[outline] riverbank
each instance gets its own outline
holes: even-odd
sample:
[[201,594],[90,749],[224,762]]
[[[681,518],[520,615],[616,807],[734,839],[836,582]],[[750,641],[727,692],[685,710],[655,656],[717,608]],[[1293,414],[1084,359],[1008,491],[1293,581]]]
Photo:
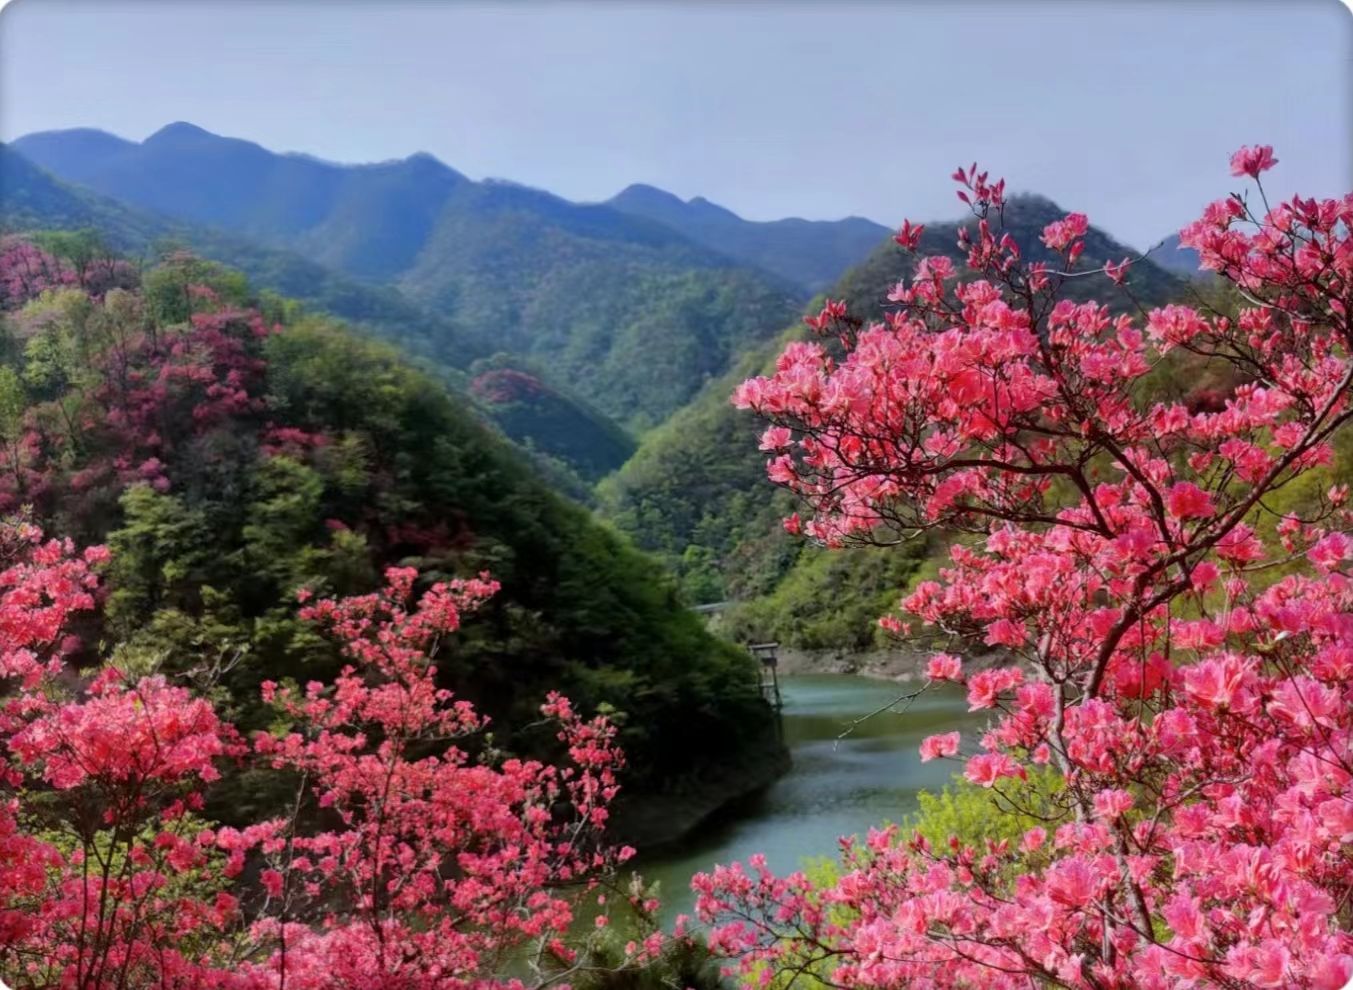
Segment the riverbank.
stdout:
[[761,743],[748,747],[737,759],[702,768],[671,793],[621,795],[614,807],[610,832],[617,840],[647,851],[683,841],[726,808],[768,788],[791,769],[790,751],[778,737],[768,735]]
[[[905,683],[923,678],[927,662],[936,651],[933,647],[900,645],[886,649],[867,651],[840,649],[807,650],[781,647],[778,652],[778,672],[780,676],[794,676],[834,674],[859,676],[874,679]],[[965,652],[965,665],[972,669],[980,669],[993,663],[999,657],[996,652],[975,655]]]
[[780,682],[784,701],[784,738],[794,765],[768,787],[728,806],[682,839],[655,849],[641,846],[633,867],[649,882],[658,882],[664,920],[671,922],[677,914],[692,912],[694,896],[690,889],[691,875],[761,853],[772,870],[783,875],[812,862],[840,855],[840,836],[861,835],[885,822],[900,822],[917,810],[919,790],[938,791],[951,780],[956,765],[944,759],[921,763],[918,750],[924,737],[940,732],[966,729],[983,718],[968,713],[964,692],[956,685],[942,685],[894,711],[883,711],[906,692],[887,680],[826,674],[785,676]]
[[[619,840],[646,851],[684,842],[723,811],[775,785],[791,768],[791,753],[780,739],[769,738],[747,749],[737,761],[724,761],[691,774],[685,784],[669,794],[623,794],[615,807],[611,832]],[[810,678],[837,675],[897,683],[920,681],[935,647],[915,644],[870,651],[839,649],[809,650],[779,647],[777,669],[780,678]],[[969,670],[989,666],[999,655],[993,652],[964,658]]]
[[780,676],[793,676],[830,674],[851,675],[906,683],[923,675],[926,662],[933,651],[907,647],[868,651],[857,651],[841,649],[804,650],[781,647],[778,652],[778,672]]

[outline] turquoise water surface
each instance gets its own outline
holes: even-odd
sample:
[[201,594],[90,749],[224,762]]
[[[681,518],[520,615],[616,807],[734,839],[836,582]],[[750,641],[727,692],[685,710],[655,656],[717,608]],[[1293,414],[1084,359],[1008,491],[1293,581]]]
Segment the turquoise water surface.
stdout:
[[914,691],[916,686],[845,675],[812,675],[782,678],[785,738],[793,758],[793,768],[768,789],[726,810],[687,839],[639,857],[633,866],[648,880],[660,881],[664,918],[691,911],[690,877],[719,863],[743,860],[755,852],[763,853],[774,872],[789,872],[814,857],[835,856],[839,836],[865,833],[871,826],[900,819],[915,809],[918,790],[939,790],[959,767],[953,760],[940,760],[921,764],[917,750],[925,735],[982,724],[967,714],[962,692],[951,687],[931,691],[907,705],[874,716],[850,730],[850,723]]

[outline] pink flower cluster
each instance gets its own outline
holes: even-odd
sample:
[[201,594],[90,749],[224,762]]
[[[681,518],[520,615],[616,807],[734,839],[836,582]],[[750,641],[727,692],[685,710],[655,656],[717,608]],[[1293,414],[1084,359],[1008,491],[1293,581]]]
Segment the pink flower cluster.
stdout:
[[[622,758],[610,722],[580,717],[565,698],[553,694],[542,708],[567,758],[558,765],[520,758],[487,763],[460,745],[486,725],[470,704],[439,686],[432,655],[465,615],[498,591],[488,576],[433,585],[417,596],[415,570],[393,569],[380,593],[306,604],[301,614],[339,642],[350,662],[331,683],[263,686],[286,727],[245,744],[208,701],[158,675],[129,678],[110,665],[85,682],[61,664],[72,615],[94,607],[101,548],[77,555],[67,542],[44,542],[33,526],[0,526],[0,555],[11,563],[0,575],[0,676],[9,691],[0,702],[0,977],[15,988],[66,987],[95,990],[129,987],[237,990],[372,988],[376,990],[491,990],[526,986],[502,968],[513,953],[569,966],[576,897],[633,854],[602,840]],[[223,761],[248,760],[300,783],[289,815],[238,828],[206,828],[198,815]],[[628,965],[637,965],[662,947],[657,935],[631,947]]]
[[[1017,843],[931,845],[889,830],[847,846],[840,880],[818,890],[804,878],[723,866],[696,881],[700,914],[715,926],[711,944],[752,973],[829,972],[831,986],[870,988],[1295,988],[1341,990],[1353,976],[1350,894],[1353,881],[1353,521],[1338,487],[1275,527],[1263,518],[1267,496],[1329,460],[1331,436],[1353,420],[1353,194],[1340,200],[1292,200],[1256,217],[1239,196],[1213,204],[1183,235],[1209,268],[1239,286],[1246,300],[1233,318],[1170,305],[1138,320],[1062,296],[1067,274],[1025,263],[980,205],[965,278],[938,282],[921,271],[889,297],[902,306],[868,327],[818,318],[818,331],[838,337],[839,349],[803,341],[787,346],[774,374],[743,383],[734,400],[771,421],[776,453],[768,474],[814,508],[801,530],[829,545],[916,529],[966,533],[938,581],[921,582],[901,605],[924,622],[1000,647],[1005,664],[965,676],[971,708],[994,713],[964,760],[965,777],[1019,808],[1036,784],[1030,768],[1046,764],[1058,777],[1050,819]],[[1235,371],[1226,395],[1199,408],[1150,398],[1139,382],[1167,350],[1187,361],[1227,365]],[[1047,228],[1043,241],[1073,264],[1086,220],[1076,214]],[[1253,177],[1275,164],[1270,147],[1238,151],[1232,169]],[[924,740],[921,759],[958,757],[964,740],[951,732]],[[937,655],[926,671],[933,681],[962,677],[955,658]],[[975,170],[960,170],[961,197],[970,202]]]

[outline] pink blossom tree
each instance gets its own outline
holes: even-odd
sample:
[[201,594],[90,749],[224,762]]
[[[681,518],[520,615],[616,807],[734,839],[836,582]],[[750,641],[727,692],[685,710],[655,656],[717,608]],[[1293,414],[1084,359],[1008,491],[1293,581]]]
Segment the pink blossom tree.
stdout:
[[311,604],[301,613],[335,636],[352,662],[330,686],[315,682],[299,691],[265,682],[264,691],[293,725],[280,735],[259,734],[254,747],[277,769],[292,772],[304,783],[298,810],[310,796],[331,827],[303,831],[294,817],[218,834],[217,841],[231,852],[231,871],[243,867],[245,849],[258,844],[267,858],[260,878],[271,907],[253,928],[254,937],[273,948],[264,968],[280,985],[317,990],[524,986],[504,976],[516,959],[522,974],[553,980],[578,958],[566,941],[575,913],[570,891],[590,886],[633,853],[600,842],[622,759],[615,743],[616,728],[600,717],[585,721],[556,693],[541,709],[553,723],[570,762],[562,766],[512,758],[494,767],[476,761],[454,742],[480,732],[486,720],[436,684],[436,667],[429,662],[439,640],[459,627],[461,615],[498,591],[498,585],[486,577],[434,586],[411,607],[415,570],[389,570],[387,587],[381,593]]
[[[959,758],[969,782],[991,789],[998,808],[1022,808],[1032,767],[1046,765],[1057,774],[1056,814],[1014,843],[933,845],[890,828],[846,844],[841,879],[818,890],[801,874],[777,878],[762,864],[722,866],[694,881],[715,948],[761,976],[810,971],[837,987],[1342,988],[1353,975],[1353,556],[1344,486],[1333,486],[1299,516],[1274,511],[1274,494],[1331,459],[1331,438],[1353,418],[1353,198],[1268,203],[1258,176],[1276,162],[1269,147],[1238,151],[1231,168],[1256,188],[1212,203],[1181,239],[1244,300],[1235,318],[1179,304],[1131,317],[1063,298],[1065,285],[1095,272],[1131,292],[1133,260],[1089,270],[1077,266],[1088,220],[1073,213],[1042,233],[1055,262],[1029,262],[1001,227],[1004,186],[973,167],[954,173],[976,222],[961,235],[968,273],[945,258],[923,257],[888,297],[897,307],[866,327],[834,301],[808,322],[824,340],[789,344],[772,375],[744,382],[734,401],[768,418],[769,477],[802,497],[812,516],[786,522],[831,547],[855,540],[887,541],[934,529],[961,536],[939,581],[922,582],[901,604],[926,623],[1001,649],[1005,665],[966,676],[954,656],[934,658],[930,678],[966,682],[971,708],[994,712],[987,730],[971,739],[945,733],[922,744],[922,759]],[[1147,378],[1164,358],[1188,369],[1225,369],[1236,384],[1224,401],[1199,409],[1160,399]],[[896,240],[915,252],[923,229],[906,223]]]
[[[498,586],[487,578],[438,584],[415,597],[415,571],[396,568],[380,593],[307,605],[302,613],[338,641],[350,662],[331,683],[264,687],[284,723],[247,745],[201,695],[158,674],[134,677],[107,665],[88,678],[66,665],[65,656],[81,648],[72,626],[77,614],[97,607],[100,547],[78,554],[67,541],[45,541],[34,527],[10,523],[0,529],[0,687],[0,978],[17,990],[141,988],[252,990],[356,987],[395,990],[488,990],[560,983],[590,959],[570,935],[578,894],[606,878],[632,851],[609,846],[603,835],[622,760],[611,723],[579,716],[564,697],[551,696],[541,710],[564,751],[558,764],[516,759],[490,762],[472,756],[464,741],[486,725],[470,704],[438,686],[433,658],[442,642]],[[291,813],[240,828],[210,828],[199,814],[224,762],[251,759],[299,783]],[[631,953],[622,966],[637,965],[642,953]]]
[[[109,668],[72,698],[63,654],[79,646],[67,627],[75,614],[94,608],[97,580],[91,568],[107,557],[100,547],[77,554],[67,541],[45,541],[32,526],[7,524],[0,532],[7,568],[0,576],[0,675],[11,690],[0,705],[0,745],[6,758],[0,783],[8,792],[0,804],[0,974],[15,987],[210,986],[231,901],[203,895],[214,888],[209,851],[196,837],[192,811],[200,806],[201,787],[217,778],[216,760],[238,746],[237,741],[206,702],[154,675],[131,682]],[[191,885],[177,881],[186,873],[194,876]]]

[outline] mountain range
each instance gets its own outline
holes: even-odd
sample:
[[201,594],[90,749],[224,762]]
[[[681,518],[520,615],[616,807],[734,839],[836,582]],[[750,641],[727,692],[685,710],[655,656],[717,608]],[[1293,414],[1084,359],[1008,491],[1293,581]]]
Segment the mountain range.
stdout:
[[810,292],[861,256],[887,232],[868,221],[751,223],[704,202],[683,204],[688,220],[678,223],[645,205],[650,197],[624,193],[609,204],[576,204],[546,192],[503,181],[473,181],[427,154],[370,165],[339,165],[303,155],[275,153],[248,141],[218,136],[191,124],[175,122],[138,143],[90,129],[43,132],[17,139],[12,148],[58,177],[138,208],[290,252],[351,278],[387,284],[456,329],[467,355],[504,352],[536,359],[561,384],[632,430],[645,430],[681,407],[707,379],[725,371],[735,354],[796,314]]
[[[296,153],[283,153],[178,121],[137,143],[93,128],[38,132],[13,141],[12,150],[73,187],[30,195],[26,220],[132,231],[119,240],[144,243],[176,237],[201,253],[241,268],[258,284],[371,326],[411,350],[463,370],[478,359],[505,355],[526,361],[537,375],[638,435],[663,421],[750,348],[796,317],[809,295],[830,286],[888,239],[889,229],[868,219],[749,221],[701,196],[686,200],[652,186],[633,184],[605,203],[583,204],[503,180],[475,181],[426,153],[374,164],[339,164]],[[3,197],[10,223],[27,187],[53,183],[40,174],[5,178]],[[62,197],[74,203],[55,208],[35,201]],[[517,416],[514,439],[527,440]]]
[[893,232],[885,226],[857,216],[835,221],[811,221],[793,217],[767,222],[748,221],[729,210],[700,196],[684,201],[673,194],[649,185],[633,184],[608,201],[608,205],[624,213],[653,220],[675,229],[698,243],[817,292],[828,287],[853,264],[857,263]]
[[[298,154],[281,154],[179,122],[138,143],[93,130],[44,132],[21,138],[0,155],[0,216],[12,226],[95,226],[142,245],[174,235],[197,251],[243,268],[257,285],[304,298],[313,305],[364,325],[445,367],[466,401],[535,456],[537,469],[561,491],[598,504],[611,522],[677,572],[688,601],[740,598],[769,602],[806,586],[815,557],[780,532],[781,499],[766,481],[750,418],[732,411],[726,399],[738,379],[763,370],[787,340],[804,333],[799,318],[810,294],[826,289],[862,317],[876,317],[889,289],[911,269],[884,226],[865,219],[749,221],[699,196],[688,200],[651,186],[633,184],[605,203],[581,204],[507,181],[475,181],[426,154],[370,165],[341,165]],[[1172,239],[1132,269],[1133,293],[1147,306],[1180,298],[1197,262]],[[1012,197],[1002,222],[1029,258],[1047,258],[1040,230],[1067,211],[1045,196]],[[904,577],[860,559],[832,580],[893,590]],[[930,223],[920,250],[963,260],[956,240],[962,222]],[[1086,264],[1137,254],[1093,227],[1085,239]],[[784,601],[758,619],[757,636],[813,639],[782,624],[793,603]],[[1075,279],[1067,289],[1073,299],[1114,295],[1103,276]]]
[[450,363],[468,362],[481,354],[470,350],[451,321],[409,301],[395,288],[350,277],[292,252],[268,247],[220,230],[137,207],[62,180],[18,152],[13,145],[0,145],[0,226],[12,230],[39,229],[94,230],[113,251],[142,258],[168,246],[180,246],[244,272],[257,287],[279,293],[362,326],[405,347],[412,352]]
[[[738,630],[754,640],[776,639],[799,647],[870,646],[874,619],[884,609],[871,596],[895,594],[907,575],[880,570],[878,556],[865,551],[831,554],[839,594],[821,609],[804,608],[786,593],[809,588],[821,594],[822,582],[800,579],[803,572],[824,567],[824,553],[785,536],[779,523],[795,506],[765,478],[765,454],[757,448],[758,419],[731,406],[729,398],[739,380],[769,372],[784,344],[809,333],[800,321],[742,355],[740,362],[662,426],[646,435],[627,465],[599,485],[600,511],[641,547],[659,556],[678,573],[691,598],[704,601],[731,599],[760,601],[756,615],[731,618],[748,623]],[[879,319],[890,288],[912,273],[914,259],[889,240],[840,278],[827,295],[845,301],[852,314],[864,320]],[[1133,265],[1129,279],[1133,298],[1117,292],[1104,274],[1069,280],[1063,293],[1074,300],[1105,299],[1122,312],[1181,299],[1187,290],[1183,281],[1148,260]],[[1023,195],[1009,199],[1000,222],[1030,260],[1052,260],[1040,237],[1043,226],[1066,215],[1067,210],[1043,196]],[[946,255],[962,266],[965,254],[957,244],[961,222],[928,223],[919,247],[919,255]],[[1084,238],[1083,268],[1138,253],[1093,226]],[[830,623],[830,632],[810,632],[802,625],[809,614]],[[888,557],[889,568],[919,566],[919,560],[895,554]]]

